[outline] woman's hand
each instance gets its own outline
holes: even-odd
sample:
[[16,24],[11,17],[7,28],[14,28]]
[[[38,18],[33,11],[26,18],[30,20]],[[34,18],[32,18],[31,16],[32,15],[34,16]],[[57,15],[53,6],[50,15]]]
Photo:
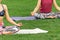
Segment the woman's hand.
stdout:
[[34,16],[35,12],[31,12],[31,15]]
[[22,26],[22,23],[18,23],[18,24],[15,25],[17,26]]

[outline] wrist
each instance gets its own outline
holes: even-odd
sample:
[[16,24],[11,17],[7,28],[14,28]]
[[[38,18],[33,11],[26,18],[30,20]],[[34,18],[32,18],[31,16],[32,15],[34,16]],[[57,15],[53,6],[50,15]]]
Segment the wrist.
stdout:
[[33,13],[36,13],[34,10]]
[[13,24],[17,26],[17,23]]

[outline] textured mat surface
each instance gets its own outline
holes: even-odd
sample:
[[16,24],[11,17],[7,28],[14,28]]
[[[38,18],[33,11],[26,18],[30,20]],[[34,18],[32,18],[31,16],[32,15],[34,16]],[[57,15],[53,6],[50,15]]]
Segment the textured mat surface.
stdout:
[[19,30],[17,33],[14,34],[33,34],[44,33],[48,33],[48,31],[37,28],[33,29],[23,29]]
[[27,16],[29,17],[11,17],[12,19],[17,21],[20,20],[35,20],[35,17],[31,16]]

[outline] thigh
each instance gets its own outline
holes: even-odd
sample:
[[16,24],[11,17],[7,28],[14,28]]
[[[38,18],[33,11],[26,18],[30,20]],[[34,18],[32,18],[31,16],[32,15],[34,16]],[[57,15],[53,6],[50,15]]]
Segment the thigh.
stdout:
[[3,30],[8,32],[9,31],[14,33],[19,31],[19,28],[16,26],[8,26]]
[[9,31],[3,31],[2,34],[13,34],[13,32]]
[[34,16],[36,19],[41,19],[39,18],[44,19],[44,17],[43,13],[35,13]]
[[0,34],[2,34],[3,30],[3,29],[0,25]]
[[58,17],[56,18],[60,18],[60,12],[56,12],[55,15]]
[[54,15],[56,14],[52,12],[50,13],[45,14],[45,18],[56,18],[58,16]]

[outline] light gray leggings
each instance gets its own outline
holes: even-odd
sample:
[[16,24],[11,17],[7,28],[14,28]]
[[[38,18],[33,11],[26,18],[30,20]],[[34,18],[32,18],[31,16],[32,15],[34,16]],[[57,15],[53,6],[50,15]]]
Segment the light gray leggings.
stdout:
[[14,33],[18,31],[19,31],[20,28],[16,26],[10,26],[3,29],[5,30],[2,30],[7,32],[10,31]]
[[60,12],[55,12],[57,13],[52,12],[50,13],[36,13],[33,15],[37,18],[42,18],[43,19],[48,17],[49,16],[56,16],[56,18],[60,18]]

